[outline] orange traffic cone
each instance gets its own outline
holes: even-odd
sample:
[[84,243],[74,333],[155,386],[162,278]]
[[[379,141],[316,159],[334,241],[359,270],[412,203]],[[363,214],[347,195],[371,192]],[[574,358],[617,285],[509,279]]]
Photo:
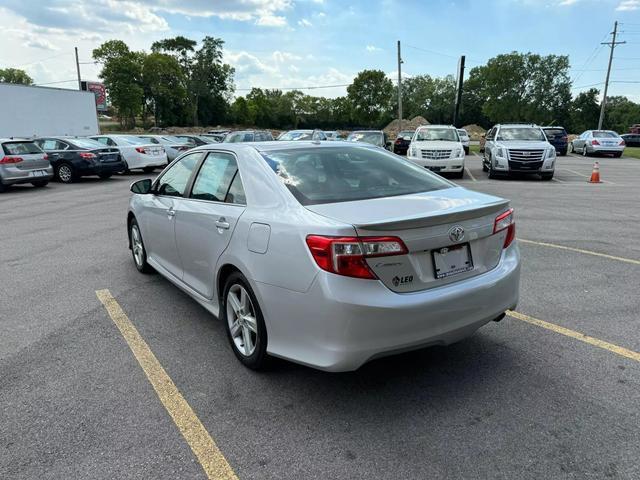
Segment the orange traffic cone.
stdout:
[[594,162],[592,173],[590,178],[588,182],[591,183],[603,183],[600,179],[599,165],[598,161]]

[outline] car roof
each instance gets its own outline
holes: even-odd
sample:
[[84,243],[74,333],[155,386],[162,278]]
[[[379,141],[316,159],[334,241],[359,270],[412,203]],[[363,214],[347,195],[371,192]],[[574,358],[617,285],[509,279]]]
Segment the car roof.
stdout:
[[438,128],[445,128],[457,130],[456,127],[452,126],[453,125],[435,124],[431,124],[429,125],[422,125],[417,128],[419,129]]
[[537,125],[533,123],[506,123],[502,124],[499,124],[495,126],[506,127],[533,127],[542,128]]
[[561,129],[565,130],[564,127],[560,126],[542,126],[541,128],[545,130],[548,129]]
[[250,150],[261,152],[265,152],[287,150],[297,150],[307,148],[327,149],[340,147],[347,148],[379,148],[372,145],[361,143],[348,142],[342,140],[333,142],[315,141],[308,140],[300,141],[275,141],[255,142],[227,143],[219,143],[203,145],[195,148],[189,151],[204,150],[225,150],[237,153]]
[[350,133],[385,133],[381,130],[355,130]]
[[32,141],[35,139],[31,139],[22,137],[16,137],[12,138],[0,138],[0,142],[4,143],[5,142],[17,142]]

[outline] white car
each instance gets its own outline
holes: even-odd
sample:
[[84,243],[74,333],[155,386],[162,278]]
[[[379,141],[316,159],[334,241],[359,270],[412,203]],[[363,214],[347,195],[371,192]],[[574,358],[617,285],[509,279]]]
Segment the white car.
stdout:
[[414,134],[407,155],[407,159],[416,164],[438,173],[452,173],[456,177],[461,179],[464,175],[465,151],[456,127],[444,125],[429,125],[419,127]]
[[465,154],[469,155],[470,142],[470,138],[467,131],[464,129],[457,129],[461,141],[465,152]]
[[164,147],[151,143],[133,135],[115,135],[100,135],[88,137],[106,145],[118,148],[121,157],[126,164],[128,170],[141,169],[147,173],[151,172],[158,167],[165,167],[169,161]]
[[139,135],[138,138],[156,145],[160,145],[165,149],[169,162],[175,160],[179,155],[192,148],[192,146],[187,139],[169,135]]
[[136,269],[144,273],[159,272],[223,322],[233,353],[247,368],[262,368],[269,355],[330,371],[354,370],[371,359],[427,346],[456,343],[492,320],[499,320],[518,303],[520,265],[513,211],[506,199],[464,189],[383,149],[357,142],[278,141],[246,143],[226,143],[196,147],[178,158],[153,181],[145,178],[132,184],[127,221],[130,244]]

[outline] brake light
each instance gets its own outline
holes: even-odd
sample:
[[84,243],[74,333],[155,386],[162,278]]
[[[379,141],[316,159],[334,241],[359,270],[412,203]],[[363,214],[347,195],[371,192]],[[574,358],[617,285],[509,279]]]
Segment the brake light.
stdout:
[[563,141],[567,141],[568,140],[568,136],[562,136],[561,138]]
[[14,164],[22,162],[24,160],[20,157],[15,157],[5,156],[4,158],[0,159],[0,164]]
[[85,159],[94,159],[97,157],[94,153],[88,152],[80,152],[79,154],[80,158]]
[[511,244],[515,238],[515,227],[514,212],[513,207],[497,217],[494,222],[493,235],[507,229],[506,235],[503,246],[503,248],[507,248]]
[[600,142],[599,144],[598,140],[595,139],[591,141],[591,144],[594,145],[600,145]]
[[624,140],[621,140],[619,144],[619,146],[625,146],[626,144]]
[[400,144],[402,140],[399,138],[395,140],[396,145],[397,144]]
[[43,156],[43,160],[48,160],[48,154],[44,153]]
[[143,147],[136,147],[135,149],[138,153],[145,154],[146,154],[146,149]]
[[377,278],[366,263],[366,258],[400,255],[406,254],[408,250],[402,240],[396,237],[338,237],[310,235],[305,240],[314,259],[319,267],[328,272],[351,277],[366,279],[373,279]]

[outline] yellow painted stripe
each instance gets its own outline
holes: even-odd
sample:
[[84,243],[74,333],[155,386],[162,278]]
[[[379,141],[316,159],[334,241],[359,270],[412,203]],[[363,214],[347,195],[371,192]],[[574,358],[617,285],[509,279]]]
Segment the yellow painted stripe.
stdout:
[[575,339],[599,348],[609,351],[626,358],[640,362],[640,353],[619,346],[578,332],[549,322],[542,320],[514,311],[508,311],[507,314],[514,318],[552,331]]
[[201,465],[209,479],[224,480],[237,480],[237,476],[210,435],[155,356],[145,341],[109,291],[105,289],[96,291],[97,296],[106,309],[109,315],[121,333],[167,411]]
[[550,243],[533,241],[520,238],[519,237],[518,241],[523,243],[565,250],[609,259],[632,264],[636,265],[640,265],[640,260],[630,259],[628,258],[615,256],[593,251],[570,247],[562,245],[554,244]]

